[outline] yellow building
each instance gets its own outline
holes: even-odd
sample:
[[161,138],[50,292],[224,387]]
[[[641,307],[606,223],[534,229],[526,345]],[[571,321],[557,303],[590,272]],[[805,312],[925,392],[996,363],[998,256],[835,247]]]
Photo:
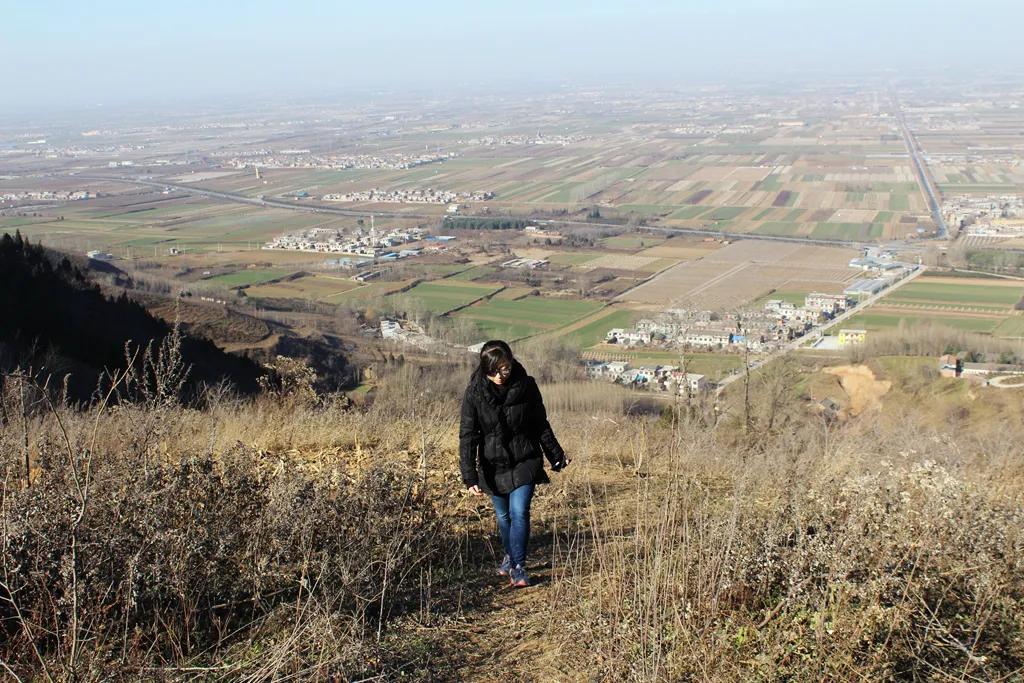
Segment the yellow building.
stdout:
[[862,329],[841,329],[838,334],[838,341],[840,346],[844,347],[850,344],[858,344],[864,342],[866,335],[866,330]]

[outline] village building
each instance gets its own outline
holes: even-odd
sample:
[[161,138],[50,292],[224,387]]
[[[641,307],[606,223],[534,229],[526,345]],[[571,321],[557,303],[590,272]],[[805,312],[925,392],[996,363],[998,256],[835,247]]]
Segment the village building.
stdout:
[[840,347],[845,347],[852,344],[859,344],[865,341],[867,332],[863,329],[849,328],[844,329],[840,329],[838,335],[838,342]]
[[683,343],[695,346],[713,347],[716,346],[725,346],[731,343],[733,333],[723,330],[703,329],[705,330],[692,330],[685,333],[681,338]]
[[828,294],[816,292],[812,292],[805,297],[805,308],[832,315],[845,310],[849,307],[849,300],[845,294]]

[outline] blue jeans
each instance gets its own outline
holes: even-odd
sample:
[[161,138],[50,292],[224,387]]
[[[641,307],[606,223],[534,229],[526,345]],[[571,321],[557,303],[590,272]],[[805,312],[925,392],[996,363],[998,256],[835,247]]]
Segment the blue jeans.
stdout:
[[517,487],[507,495],[492,495],[492,499],[495,509],[497,521],[505,551],[510,556],[512,565],[525,565],[526,551],[530,533],[530,505],[534,491],[535,485],[531,483]]

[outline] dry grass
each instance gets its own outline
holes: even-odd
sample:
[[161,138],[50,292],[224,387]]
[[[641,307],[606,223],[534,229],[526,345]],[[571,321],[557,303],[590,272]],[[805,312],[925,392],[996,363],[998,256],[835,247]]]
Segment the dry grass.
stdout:
[[[955,433],[909,412],[867,414],[839,426],[810,413],[794,397],[792,367],[757,377],[747,400],[739,393],[721,416],[701,401],[681,401],[660,416],[636,411],[611,392],[591,397],[539,360],[526,366],[559,383],[545,387],[553,426],[574,463],[536,499],[532,570],[542,581],[529,591],[502,591],[490,575],[495,550],[490,507],[464,495],[457,479],[457,405],[469,368],[395,366],[380,381],[375,403],[364,410],[290,391],[245,403],[220,394],[202,411],[169,404],[80,409],[48,405],[31,387],[9,378],[4,387],[1,618],[0,662],[20,679],[322,680],[326,678],[405,680],[1011,680],[1024,667],[1024,470],[1019,459],[1020,426]],[[29,487],[23,470],[26,452],[32,466]]]
[[878,434],[876,422],[864,421],[832,434],[825,425],[801,435],[782,435],[749,453],[724,444],[712,433],[681,424],[645,441],[644,462],[629,491],[610,506],[604,488],[584,481],[581,492],[592,514],[569,551],[558,598],[587,636],[572,639],[600,655],[591,675],[612,680],[845,680],[922,679],[991,680],[1018,675],[1024,662],[1020,600],[1024,595],[1021,475],[1014,435],[981,445],[963,443],[906,425],[903,433]]

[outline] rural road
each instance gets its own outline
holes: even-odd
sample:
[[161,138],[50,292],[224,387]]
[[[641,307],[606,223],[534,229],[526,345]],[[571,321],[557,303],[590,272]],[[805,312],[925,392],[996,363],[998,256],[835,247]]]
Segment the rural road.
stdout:
[[894,96],[893,100],[896,116],[904,142],[912,159],[920,185],[929,204],[931,213],[939,229],[938,239],[947,239],[948,231],[937,196],[936,189],[921,155],[921,151],[916,139],[913,135],[906,123],[905,118],[898,100]]
[[[904,278],[878,293],[874,294],[859,304],[832,319],[813,328],[802,336],[797,338],[769,354],[751,362],[747,365],[749,370],[755,370],[786,354],[791,352],[803,346],[824,329],[844,322],[852,316],[862,312],[874,303],[915,279],[928,269],[924,266],[920,266]],[[727,376],[718,382],[718,392],[722,391],[724,387],[744,376],[745,372],[741,369],[735,373]]]
[[1024,387],[1024,376],[1017,374],[1012,375],[1004,375],[995,377],[987,381],[985,385],[1003,389],[1011,389]]

